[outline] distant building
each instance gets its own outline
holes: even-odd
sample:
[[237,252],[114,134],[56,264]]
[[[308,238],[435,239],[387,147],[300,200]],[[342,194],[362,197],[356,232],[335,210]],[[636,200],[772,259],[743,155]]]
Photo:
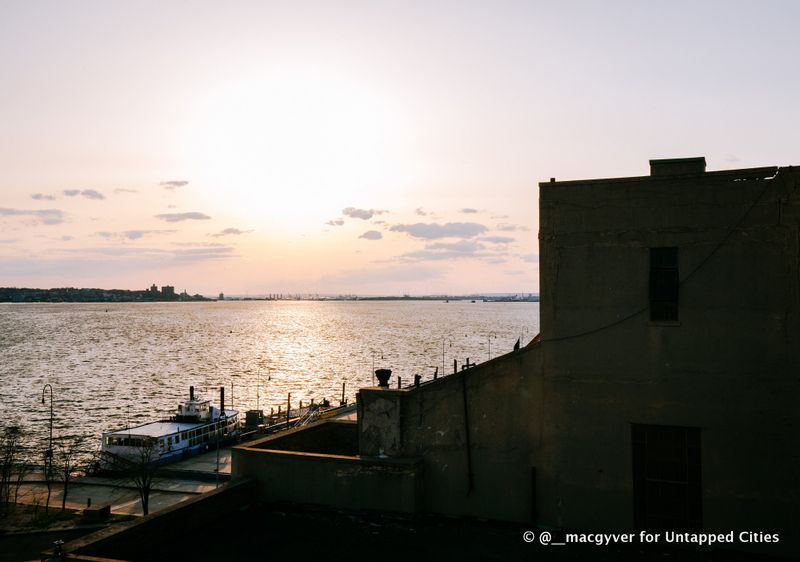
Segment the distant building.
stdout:
[[169,299],[176,298],[176,296],[174,286],[170,286],[166,285],[168,286],[162,286],[161,288],[161,292],[163,297]]
[[221,292],[219,294],[218,300],[222,301],[225,300],[224,294],[225,293]]
[[157,294],[160,292],[155,284],[152,284],[149,290],[150,293],[153,294]]

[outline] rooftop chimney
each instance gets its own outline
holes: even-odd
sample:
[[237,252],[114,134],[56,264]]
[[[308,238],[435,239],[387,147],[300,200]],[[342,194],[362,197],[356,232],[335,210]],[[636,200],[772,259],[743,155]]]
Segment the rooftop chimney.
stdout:
[[224,395],[224,386],[220,386],[220,414],[224,414],[225,410]]
[[189,400],[192,401],[194,400],[194,387],[192,386],[190,386],[189,393]]
[[691,158],[661,159],[650,160],[650,176],[663,176],[693,174],[701,174],[705,173],[706,165],[706,161],[704,157],[695,157]]

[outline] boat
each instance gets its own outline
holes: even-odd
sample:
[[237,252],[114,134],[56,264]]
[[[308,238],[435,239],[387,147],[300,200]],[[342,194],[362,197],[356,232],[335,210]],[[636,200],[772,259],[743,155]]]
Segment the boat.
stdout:
[[225,409],[224,400],[224,387],[220,387],[220,408],[215,407],[209,400],[204,400],[195,396],[194,387],[190,386],[189,399],[178,405],[177,412],[169,419],[147,423],[136,427],[121,429],[103,433],[101,448],[104,468],[114,469],[115,460],[121,459],[137,463],[164,464],[194,455],[231,440],[239,437],[239,411],[232,409]]

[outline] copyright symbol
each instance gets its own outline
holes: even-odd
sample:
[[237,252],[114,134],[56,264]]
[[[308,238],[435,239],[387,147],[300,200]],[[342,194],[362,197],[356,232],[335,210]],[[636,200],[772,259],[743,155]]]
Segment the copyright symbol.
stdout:
[[550,543],[551,539],[552,538],[550,533],[546,531],[541,533],[540,532],[539,541],[542,545],[547,545]]
[[535,538],[535,533],[531,531],[527,531],[523,533],[523,539],[526,543],[530,543],[534,542]]

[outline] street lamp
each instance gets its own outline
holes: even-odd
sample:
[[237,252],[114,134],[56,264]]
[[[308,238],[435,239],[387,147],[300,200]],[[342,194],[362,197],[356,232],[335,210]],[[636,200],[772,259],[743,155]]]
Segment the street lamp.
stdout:
[[490,332],[487,336],[488,352],[488,358],[490,361],[491,357],[491,344],[490,342],[492,337],[496,338],[497,337],[495,333],[494,332]]
[[445,342],[449,340],[449,346],[452,347],[452,343],[453,343],[452,339],[447,337],[443,337],[442,340],[442,376],[444,376],[445,372]]
[[49,387],[50,395],[50,407],[49,430],[49,441],[48,448],[45,459],[45,478],[47,482],[48,490],[48,504],[45,509],[49,508],[50,484],[52,469],[52,458],[53,454],[52,443],[53,417],[53,387],[48,383],[43,386],[41,404],[45,405],[45,392]]

